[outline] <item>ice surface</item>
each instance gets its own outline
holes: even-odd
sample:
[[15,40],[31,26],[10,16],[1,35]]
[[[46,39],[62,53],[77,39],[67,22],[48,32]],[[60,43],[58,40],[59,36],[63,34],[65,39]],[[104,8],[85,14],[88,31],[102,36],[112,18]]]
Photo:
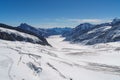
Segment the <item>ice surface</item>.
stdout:
[[45,46],[41,46],[41,45],[24,42],[15,41],[15,42],[0,40],[0,79],[3,80],[119,80],[120,78],[120,63],[119,65],[120,57],[120,42],[115,42],[103,44],[98,44],[89,46],[78,44],[70,44],[70,43],[66,41],[61,41],[65,38],[58,36],[52,36],[47,39],[48,41],[53,47]]

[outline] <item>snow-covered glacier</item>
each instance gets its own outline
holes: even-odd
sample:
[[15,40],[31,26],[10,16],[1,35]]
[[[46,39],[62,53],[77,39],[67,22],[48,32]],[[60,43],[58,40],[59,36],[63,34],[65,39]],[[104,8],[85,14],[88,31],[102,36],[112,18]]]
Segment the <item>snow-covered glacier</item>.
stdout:
[[48,41],[53,47],[47,46],[42,46],[42,45],[25,42],[21,42],[17,41],[14,42],[10,41],[0,40],[0,80],[119,80],[120,78],[120,63],[119,65],[120,57],[120,42],[115,42],[103,44],[98,44],[89,46],[78,44],[80,45],[74,44],[70,44],[70,43],[66,41],[61,41],[65,38],[58,36],[52,36],[47,39]]

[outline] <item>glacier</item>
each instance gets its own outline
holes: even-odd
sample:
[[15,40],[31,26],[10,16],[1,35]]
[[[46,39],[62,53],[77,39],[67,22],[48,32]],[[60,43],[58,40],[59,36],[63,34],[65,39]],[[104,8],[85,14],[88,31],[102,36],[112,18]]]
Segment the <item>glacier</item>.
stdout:
[[58,36],[51,36],[47,38],[47,41],[54,47],[40,45],[27,42],[12,41],[0,40],[0,79],[3,80],[119,80],[120,78],[120,63],[119,65],[120,57],[119,59],[120,55],[120,42],[113,42],[102,44],[104,43],[92,45],[74,44],[72,44],[67,41],[62,41],[66,38],[59,36],[61,35],[56,35]]

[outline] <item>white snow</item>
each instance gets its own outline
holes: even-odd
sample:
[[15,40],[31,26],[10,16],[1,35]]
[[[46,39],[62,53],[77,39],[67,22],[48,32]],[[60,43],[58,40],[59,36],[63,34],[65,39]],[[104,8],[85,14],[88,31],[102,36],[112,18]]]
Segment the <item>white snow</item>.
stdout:
[[[120,63],[119,65],[120,57],[120,42],[116,42],[103,44],[100,44],[89,46],[78,44],[70,44],[69,42],[63,41],[61,40],[65,39],[59,36],[52,36],[47,39],[48,41],[53,47],[45,46],[41,46],[41,45],[24,42],[19,42],[17,41],[15,42],[0,40],[0,79],[3,80],[119,80],[120,78]],[[34,67],[30,67],[30,65],[34,65]]]
[[14,30],[4,28],[0,27],[0,32],[5,32],[10,33],[8,34],[15,33],[17,35],[19,35],[25,38],[30,38],[35,41],[40,41],[40,39],[32,35],[24,33]]
[[92,30],[87,33],[88,34],[95,33],[93,32],[105,31],[111,28],[113,26],[105,26],[103,27],[102,27],[95,29]]

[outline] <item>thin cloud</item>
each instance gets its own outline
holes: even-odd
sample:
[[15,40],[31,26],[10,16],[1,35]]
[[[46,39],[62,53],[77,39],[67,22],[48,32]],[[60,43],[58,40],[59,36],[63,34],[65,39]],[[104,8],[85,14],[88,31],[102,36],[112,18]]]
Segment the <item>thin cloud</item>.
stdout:
[[71,19],[63,18],[60,18],[56,19],[47,19],[47,24],[46,22],[44,23],[39,24],[39,27],[47,28],[60,27],[75,27],[80,24],[82,23],[86,23],[97,24],[108,22],[111,22],[111,20],[105,19]]
[[87,23],[98,24],[98,23],[111,22],[109,20],[97,19],[68,19],[68,21],[79,23]]

